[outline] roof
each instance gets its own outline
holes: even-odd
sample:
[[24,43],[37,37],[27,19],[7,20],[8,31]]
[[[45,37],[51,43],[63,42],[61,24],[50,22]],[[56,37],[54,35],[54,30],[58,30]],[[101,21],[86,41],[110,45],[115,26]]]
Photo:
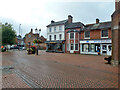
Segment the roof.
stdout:
[[89,24],[85,25],[85,27],[81,30],[85,31],[83,30],[91,30],[102,29],[106,29],[111,28],[111,26],[112,22],[110,21],[108,22],[104,22],[96,24]]
[[52,26],[60,25],[64,24],[69,20],[63,20],[61,21],[55,22],[48,25],[47,26],[47,27]]
[[83,26],[84,26],[84,24],[80,22],[76,22],[74,23],[66,24],[65,28],[68,29],[79,28]]

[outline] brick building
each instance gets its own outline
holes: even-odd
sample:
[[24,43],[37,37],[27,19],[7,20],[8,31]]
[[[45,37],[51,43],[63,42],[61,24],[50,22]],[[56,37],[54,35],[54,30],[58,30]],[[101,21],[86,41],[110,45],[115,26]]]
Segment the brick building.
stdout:
[[65,34],[65,41],[66,39],[65,45],[66,49],[65,47],[65,52],[68,53],[80,53],[80,47],[79,49],[80,45],[79,41],[80,35],[80,28],[81,30],[84,26],[85,25],[80,22],[71,23],[73,22],[70,23],[66,25]]
[[112,63],[113,65],[117,65],[119,61],[120,64],[120,0],[116,0],[115,5],[115,11],[112,15],[112,37],[113,35],[112,42],[113,42],[112,45],[113,48],[112,53]]
[[112,42],[111,40],[112,38],[111,25],[111,21],[107,22],[104,22],[100,23],[98,18],[97,20],[96,18],[96,23],[94,24],[90,24],[84,25],[84,24],[80,22],[67,24],[66,26],[65,35],[65,41],[66,39],[65,45],[65,49],[66,53],[72,53],[89,54],[98,54],[107,55],[111,55],[112,49],[112,44],[111,46]]
[[45,43],[46,39],[42,36],[40,38],[39,33],[33,33],[33,29],[31,29],[31,31],[27,34],[26,34],[24,38],[25,45],[27,48],[30,42],[30,45],[35,46],[36,46],[36,44],[32,42],[36,39],[41,40],[43,42],[39,44],[40,47],[44,49],[46,49],[46,44]]
[[111,40],[112,38],[111,25],[111,21],[109,22],[104,22],[100,23],[98,18],[97,20],[96,18],[96,22],[95,24],[91,24],[85,25],[83,29],[81,29],[80,34],[80,53],[83,54],[96,54],[107,55],[111,55],[112,49],[112,44],[111,46],[112,42]]

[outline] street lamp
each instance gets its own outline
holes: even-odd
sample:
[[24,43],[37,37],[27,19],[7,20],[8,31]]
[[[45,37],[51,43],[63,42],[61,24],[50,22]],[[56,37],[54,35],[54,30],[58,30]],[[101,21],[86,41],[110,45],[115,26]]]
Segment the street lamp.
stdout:
[[[41,30],[40,28],[39,31],[36,27],[35,31],[38,35],[37,36],[37,42],[38,40],[38,38],[40,34]],[[38,55],[38,43],[37,44],[36,55]]]

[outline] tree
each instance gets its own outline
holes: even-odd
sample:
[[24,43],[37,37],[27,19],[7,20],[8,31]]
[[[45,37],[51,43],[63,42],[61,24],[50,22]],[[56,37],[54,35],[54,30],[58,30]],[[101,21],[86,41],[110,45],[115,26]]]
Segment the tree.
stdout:
[[6,23],[2,25],[2,45],[11,45],[15,43],[16,43],[16,33],[11,24]]

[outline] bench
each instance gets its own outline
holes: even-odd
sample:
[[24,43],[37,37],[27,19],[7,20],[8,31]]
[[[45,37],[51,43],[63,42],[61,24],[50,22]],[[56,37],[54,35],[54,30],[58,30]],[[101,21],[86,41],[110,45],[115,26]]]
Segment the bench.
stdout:
[[108,64],[112,64],[111,63],[112,56],[108,56],[110,57],[105,57],[104,60],[108,61]]

